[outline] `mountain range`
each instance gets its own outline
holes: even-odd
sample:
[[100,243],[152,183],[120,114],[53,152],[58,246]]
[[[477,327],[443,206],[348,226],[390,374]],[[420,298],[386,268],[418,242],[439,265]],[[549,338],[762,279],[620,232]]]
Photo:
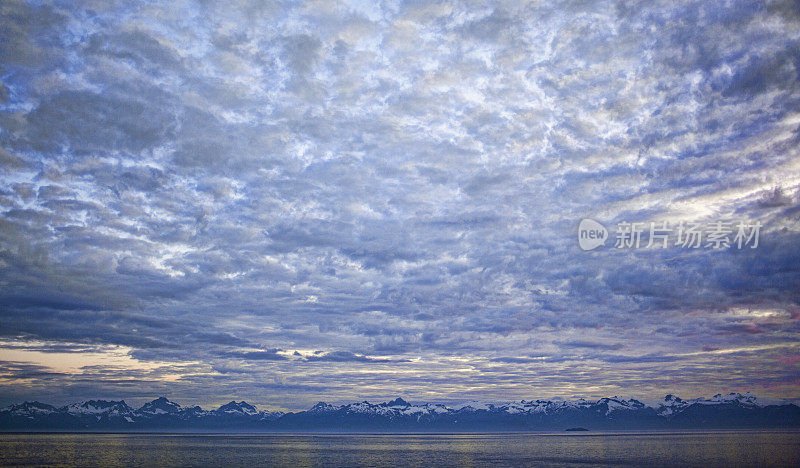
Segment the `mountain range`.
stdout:
[[761,404],[753,394],[731,394],[686,400],[669,394],[656,405],[647,405],[635,399],[603,398],[596,401],[583,400],[537,400],[502,403],[473,402],[449,406],[431,403],[412,404],[400,398],[388,402],[373,404],[366,402],[338,405],[321,402],[304,411],[284,413],[258,410],[249,403],[232,401],[214,410],[205,410],[198,406],[182,406],[163,397],[150,401],[136,410],[123,401],[91,400],[58,407],[34,401],[13,405],[0,409],[0,431],[178,431],[331,432],[488,432],[515,431],[558,431],[577,428],[593,430],[800,428],[800,407],[794,404]]

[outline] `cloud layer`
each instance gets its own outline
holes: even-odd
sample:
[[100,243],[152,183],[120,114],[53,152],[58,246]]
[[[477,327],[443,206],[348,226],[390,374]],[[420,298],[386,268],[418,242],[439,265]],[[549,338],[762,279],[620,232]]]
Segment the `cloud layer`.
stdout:
[[[320,399],[381,398],[397,395],[428,400],[573,396],[699,394],[750,389],[773,397],[800,398],[800,206],[800,13],[795,2],[731,2],[724,7],[706,2],[350,2],[127,3],[124,7],[66,2],[3,2],[0,19],[0,400],[110,396],[137,399],[159,392],[202,404],[237,398],[292,409]],[[743,219],[763,224],[758,249],[579,249],[576,226],[586,216],[606,223]]]

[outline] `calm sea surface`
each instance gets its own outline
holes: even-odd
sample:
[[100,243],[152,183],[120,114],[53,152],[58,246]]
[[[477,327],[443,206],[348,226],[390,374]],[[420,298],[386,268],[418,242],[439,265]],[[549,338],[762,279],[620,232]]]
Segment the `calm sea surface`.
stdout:
[[511,434],[403,435],[328,434],[324,435],[246,434],[199,435],[195,434],[0,434],[0,465],[106,466],[124,465],[147,466],[426,466],[620,466],[800,466],[800,432],[794,431],[629,433]]

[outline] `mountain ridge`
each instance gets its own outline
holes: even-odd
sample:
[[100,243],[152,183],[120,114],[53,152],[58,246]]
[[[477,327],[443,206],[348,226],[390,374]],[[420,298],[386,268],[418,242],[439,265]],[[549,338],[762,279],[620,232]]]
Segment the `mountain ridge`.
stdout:
[[379,432],[410,432],[443,431],[447,432],[558,431],[571,427],[587,427],[593,430],[659,429],[800,428],[800,407],[794,404],[761,404],[756,397],[748,392],[685,400],[670,394],[656,405],[649,405],[632,398],[606,397],[595,400],[521,400],[517,402],[469,402],[458,405],[446,405],[438,403],[411,403],[399,397],[391,401],[373,404],[366,401],[339,405],[319,402],[307,410],[294,412],[262,411],[244,401],[232,401],[212,410],[205,410],[198,406],[182,406],[162,396],[134,409],[123,400],[89,400],[58,407],[35,401],[27,401],[0,409],[0,431],[29,430],[114,431],[241,431],[280,432],[303,431],[336,432],[364,431]]

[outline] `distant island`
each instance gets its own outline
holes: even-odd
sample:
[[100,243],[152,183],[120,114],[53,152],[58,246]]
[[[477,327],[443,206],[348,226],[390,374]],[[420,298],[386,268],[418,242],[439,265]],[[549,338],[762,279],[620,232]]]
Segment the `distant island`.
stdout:
[[567,432],[580,432],[589,431],[589,429],[581,427],[571,427],[573,428],[568,428],[564,430]]
[[213,410],[205,410],[198,406],[184,407],[162,396],[135,409],[122,401],[91,400],[58,407],[35,401],[12,405],[0,410],[0,431],[34,431],[231,432],[474,432],[543,431],[585,431],[587,427],[599,430],[800,428],[800,407],[794,404],[763,405],[751,394],[730,393],[726,395],[686,400],[670,395],[652,407],[634,399],[602,398],[596,401],[535,400],[506,403],[473,402],[450,406],[432,403],[409,403],[401,398],[377,404],[366,402],[338,405],[321,402],[306,411],[288,412],[259,411],[256,407],[243,401],[232,401]]

